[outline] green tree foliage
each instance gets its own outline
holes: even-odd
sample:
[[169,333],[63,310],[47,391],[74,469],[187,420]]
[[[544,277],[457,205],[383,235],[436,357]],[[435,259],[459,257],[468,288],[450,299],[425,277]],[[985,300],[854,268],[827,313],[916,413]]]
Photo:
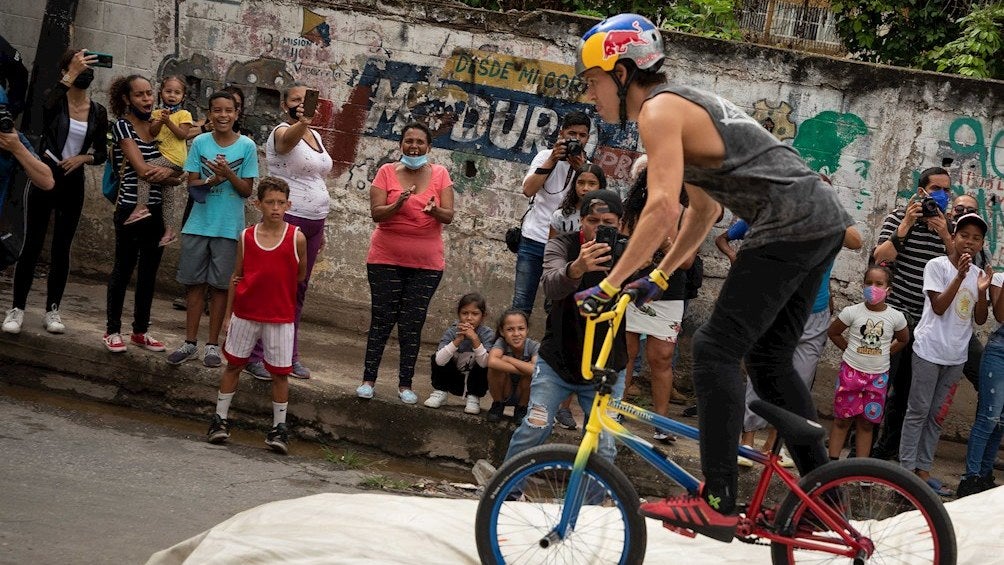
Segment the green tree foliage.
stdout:
[[928,54],[928,61],[935,66],[938,71],[955,73],[976,78],[991,78],[1004,79],[1004,3],[986,5],[977,9],[959,20],[961,32],[957,38],[945,45],[937,48]]
[[525,0],[460,0],[466,4],[474,7],[502,11],[513,10],[528,11],[546,9],[576,13],[601,18],[627,12],[636,13],[646,16],[662,28],[722,39],[741,39],[742,34],[734,15],[734,0],[677,0],[669,2],[654,0],[540,0],[532,2]]
[[1004,23],[1004,2],[979,0],[833,0],[831,9],[837,17],[837,30],[844,44],[854,57],[861,60],[931,70],[947,71],[980,78],[1001,77],[1001,64],[1002,27]]

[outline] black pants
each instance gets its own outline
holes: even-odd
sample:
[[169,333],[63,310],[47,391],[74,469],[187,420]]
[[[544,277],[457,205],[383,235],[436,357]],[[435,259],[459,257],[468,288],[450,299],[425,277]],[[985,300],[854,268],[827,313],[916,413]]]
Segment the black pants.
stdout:
[[[843,237],[843,233],[821,239],[794,243],[778,242],[750,249],[742,248],[724,283],[710,318],[693,337],[694,381],[697,395],[702,469],[706,479],[706,492],[722,497],[721,512],[733,512],[738,483],[736,462],[738,439],[741,432],[745,391],[739,361],[745,357],[747,370],[755,391],[763,400],[815,421],[817,413],[809,391],[793,368],[792,357],[819,288],[822,277],[839,250]],[[822,441],[807,445],[788,445],[791,454],[802,475],[829,460]]]
[[135,207],[123,207],[116,210],[114,218],[115,230],[115,258],[107,289],[107,333],[120,333],[122,314],[126,291],[134,270],[137,271],[132,329],[133,333],[146,333],[150,324],[150,317],[157,273],[164,249],[158,245],[164,231],[161,208],[158,204],[149,207],[151,217],[129,225],[122,224]]
[[430,301],[437,288],[442,276],[442,271],[402,267],[390,265],[367,264],[367,272],[371,295],[371,321],[368,335],[363,381],[375,382],[386,343],[395,325],[397,325],[400,350],[399,386],[410,388],[421,342],[421,335]]
[[71,246],[81,215],[84,199],[84,174],[82,166],[66,176],[58,166],[53,172],[56,183],[52,190],[46,191],[33,186],[27,200],[27,219],[25,243],[15,271],[13,289],[13,307],[24,309],[33,281],[35,269],[47,234],[50,217],[54,216],[53,233],[51,241],[50,260],[45,306],[47,311],[60,305],[68,277]]
[[484,397],[488,390],[487,368],[475,364],[466,374],[457,367],[456,358],[451,359],[445,366],[439,366],[435,361],[435,354],[433,354],[431,364],[431,381],[434,389],[447,392],[457,396],[473,395],[479,397]]

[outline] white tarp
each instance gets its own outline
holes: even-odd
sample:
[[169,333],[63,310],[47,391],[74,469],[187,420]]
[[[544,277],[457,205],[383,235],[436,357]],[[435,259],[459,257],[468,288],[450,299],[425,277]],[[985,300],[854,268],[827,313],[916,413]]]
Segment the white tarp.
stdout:
[[[357,563],[460,564],[479,564],[474,536],[477,501],[368,494],[325,494],[271,503],[243,512],[207,531],[152,556],[146,565],[215,564],[353,564]],[[945,504],[954,522],[959,549],[958,564],[963,565],[1004,564],[1004,487]],[[663,529],[660,523],[649,519],[646,561],[651,563],[730,564],[770,563],[769,547],[734,542],[725,544],[700,536],[690,539]]]

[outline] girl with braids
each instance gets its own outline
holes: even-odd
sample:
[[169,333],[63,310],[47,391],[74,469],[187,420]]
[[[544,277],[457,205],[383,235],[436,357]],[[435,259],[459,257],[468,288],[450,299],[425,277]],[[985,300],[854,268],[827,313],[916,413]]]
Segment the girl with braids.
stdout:
[[[640,334],[647,334],[645,353],[650,368],[654,409],[658,414],[667,415],[673,387],[672,360],[683,317],[686,282],[685,270],[693,263],[693,256],[670,276],[668,286],[660,299],[649,303],[647,312],[641,310],[632,303],[628,308],[626,319],[626,334],[628,359],[634,359],[638,354],[640,347]],[[647,157],[643,154],[634,165],[636,180],[624,200],[623,233],[630,235],[635,228],[648,197],[647,184]],[[668,238],[660,247],[652,263],[657,264],[673,243]],[[656,429],[653,438],[664,443],[672,443],[677,438]],[[633,363],[629,362],[626,367],[625,389],[631,385]],[[685,192],[681,192],[681,204],[685,206]],[[652,269],[650,264],[641,270],[647,272]]]
[[561,233],[579,231],[581,197],[585,194],[595,190],[605,189],[607,185],[605,174],[600,166],[592,163],[587,163],[576,169],[573,181],[574,190],[568,190],[558,209],[553,212],[549,229],[549,239]]

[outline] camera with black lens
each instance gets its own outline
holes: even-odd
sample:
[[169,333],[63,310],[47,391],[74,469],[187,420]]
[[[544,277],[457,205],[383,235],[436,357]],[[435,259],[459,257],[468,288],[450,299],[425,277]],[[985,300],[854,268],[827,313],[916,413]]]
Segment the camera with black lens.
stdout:
[[926,197],[921,200],[922,217],[935,217],[940,215],[941,211],[940,207],[933,197]]
[[616,227],[607,225],[602,225],[596,228],[595,242],[607,244],[610,248],[609,254],[612,259],[603,266],[613,267],[622,255],[627,246],[629,238],[619,233]]
[[8,109],[6,105],[0,105],[0,133],[13,133],[15,124],[13,116]]
[[584,150],[582,142],[577,139],[569,139],[565,141],[566,154],[562,160],[566,160],[571,157],[576,157],[583,154]]

